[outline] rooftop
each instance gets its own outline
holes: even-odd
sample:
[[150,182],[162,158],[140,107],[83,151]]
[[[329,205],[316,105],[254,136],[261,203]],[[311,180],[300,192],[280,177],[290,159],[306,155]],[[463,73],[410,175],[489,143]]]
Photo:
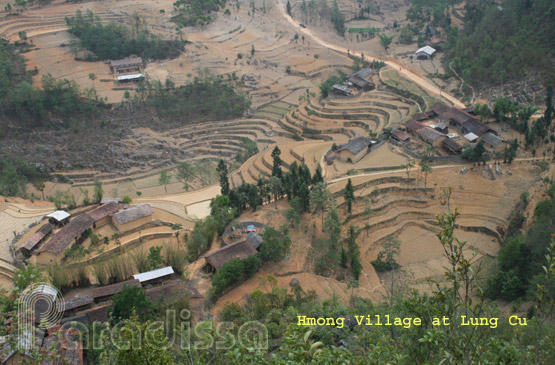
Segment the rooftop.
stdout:
[[425,127],[418,131],[419,136],[425,140],[429,142],[433,142],[439,138],[444,136],[443,134],[433,129],[426,127]]
[[406,133],[400,130],[393,130],[391,134],[394,138],[400,141],[405,141],[411,138],[410,137],[407,133]]
[[258,253],[256,249],[245,239],[240,241],[235,242],[221,248],[213,252],[201,256],[201,258],[205,258],[207,262],[211,264],[217,271],[228,261],[234,258],[244,259],[250,256]]
[[138,280],[141,283],[152,280],[160,278],[166,276],[174,274],[174,270],[170,265],[166,267],[146,272],[133,275],[134,279]]
[[119,81],[131,80],[144,78],[144,74],[140,73],[137,74],[125,75],[118,76],[117,79]]
[[338,147],[337,151],[349,150],[352,154],[356,154],[358,153],[365,148],[372,144],[377,143],[373,139],[366,137],[356,137],[352,139],[347,143],[339,146]]
[[483,135],[491,129],[478,120],[474,118],[471,118],[466,121],[463,125],[464,128],[468,131],[473,133],[478,136],[482,136]]
[[21,248],[23,248],[29,251],[31,251],[35,248],[37,244],[41,242],[44,237],[54,229],[54,225],[50,224],[51,223],[46,223],[37,230],[33,235]]
[[502,142],[503,142],[503,138],[500,137],[492,133],[490,133],[488,132],[482,136],[482,141],[494,147],[495,147],[498,145]]
[[144,62],[143,61],[141,57],[129,57],[122,59],[118,60],[114,60],[110,61],[110,66],[113,67],[131,66],[140,65]]
[[91,304],[93,302],[93,298],[89,295],[83,295],[81,296],[77,296],[71,299],[65,300],[65,307],[64,307],[66,311],[70,310],[84,306]]
[[263,241],[263,239],[261,236],[254,232],[250,232],[246,235],[246,239],[256,250],[260,246]]
[[141,204],[134,207],[119,212],[114,214],[113,217],[118,224],[125,224],[154,214],[153,210],[149,204]]
[[332,87],[332,88],[343,92],[347,94],[351,94],[352,92],[352,90],[344,86],[338,84],[334,84]]
[[88,214],[84,213],[72,219],[67,225],[62,228],[51,237],[50,240],[37,250],[35,251],[36,253],[47,252],[57,255],[64,251],[77,238],[90,227],[91,227],[95,220]]
[[370,75],[375,73],[372,69],[368,68],[363,68],[353,73],[351,76],[357,76],[363,78],[365,78]]
[[471,142],[472,142],[478,139],[478,136],[471,132],[469,133],[465,135],[464,134],[464,138]]
[[460,152],[462,149],[462,147],[455,141],[449,138],[448,138],[443,141],[443,145],[455,152]]
[[415,52],[416,54],[420,53],[424,53],[430,56],[437,51],[432,47],[430,46],[425,46],[419,49]]
[[67,212],[63,210],[58,210],[56,211],[51,213],[47,215],[46,216],[46,217],[55,219],[56,221],[60,222],[69,217],[70,217],[70,214]]
[[94,299],[113,295],[120,292],[124,285],[140,287],[140,283],[137,279],[132,279],[126,281],[110,285],[94,288],[92,293]]
[[406,129],[413,132],[417,133],[420,129],[424,128],[424,125],[414,120],[411,120],[405,123],[405,125]]
[[190,281],[188,282],[178,279],[165,284],[146,290],[146,296],[150,299],[156,299],[162,296],[165,297],[174,296],[186,292],[190,298],[204,298],[194,287]]
[[84,213],[89,215],[94,221],[95,222],[100,220],[105,217],[115,213],[119,211],[119,205],[115,203],[111,202],[110,203],[104,204],[103,204],[92,210],[86,213]]

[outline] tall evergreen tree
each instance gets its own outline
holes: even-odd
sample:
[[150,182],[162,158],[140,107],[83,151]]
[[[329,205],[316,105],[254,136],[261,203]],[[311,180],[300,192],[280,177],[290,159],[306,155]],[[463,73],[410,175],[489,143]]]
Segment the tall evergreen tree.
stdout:
[[349,178],[346,186],[344,190],[343,189],[343,194],[347,205],[347,209],[348,213],[352,213],[352,202],[353,202],[355,198],[354,194],[354,190],[351,179]]
[[323,177],[319,168],[317,168],[312,178],[312,184],[317,184],[324,181]]
[[282,168],[281,170],[282,161],[280,157],[281,153],[281,150],[276,146],[272,152],[271,157],[272,155],[273,161],[272,176],[276,176],[280,178],[281,179],[283,175]]
[[226,163],[221,159],[220,160],[217,167],[217,171],[219,174],[220,178],[221,194],[224,195],[229,195],[230,191],[230,189],[228,177],[228,171]]
[[292,12],[290,1],[288,0],[287,3],[286,7],[287,11],[287,12],[291,17],[292,13],[291,10]]

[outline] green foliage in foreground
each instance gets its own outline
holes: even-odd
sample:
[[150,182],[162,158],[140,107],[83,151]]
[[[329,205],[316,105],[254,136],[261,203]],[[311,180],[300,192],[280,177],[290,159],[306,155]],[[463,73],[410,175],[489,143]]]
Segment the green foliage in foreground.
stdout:
[[92,11],[87,10],[84,16],[79,9],[73,17],[66,17],[66,22],[69,27],[69,32],[77,38],[80,47],[94,53],[97,59],[102,60],[113,59],[120,59],[130,55],[139,55],[148,59],[159,59],[174,58],[178,56],[182,48],[182,42],[175,40],[163,40],[146,30],[142,21],[138,16],[134,16],[132,20],[132,29],[122,25],[118,25],[114,23],[103,25],[99,17],[94,15]]
[[[213,321],[203,321],[190,333],[191,337],[174,338],[174,346],[165,346],[169,349],[162,353],[154,350],[145,355],[144,347],[105,350],[99,357],[138,359],[142,356],[149,356],[148,363],[167,363],[171,360],[178,364],[230,363],[235,364],[438,364],[468,364],[489,363],[493,364],[550,363],[553,355],[555,332],[553,313],[545,310],[553,303],[539,294],[535,299],[536,316],[520,320],[522,325],[510,325],[519,322],[516,318],[502,315],[495,302],[485,301],[475,284],[474,259],[465,257],[466,243],[457,239],[454,234],[458,212],[438,216],[440,231],[438,235],[447,260],[444,284],[436,285],[431,295],[420,294],[415,291],[406,296],[395,295],[387,302],[377,303],[352,295],[348,305],[343,304],[335,294],[326,300],[320,301],[314,291],[305,292],[299,284],[290,288],[278,287],[276,278],[263,276],[260,287],[270,289],[253,291],[242,306],[235,303],[226,304],[219,314],[218,320],[226,323],[226,327],[217,327]],[[220,279],[225,284],[253,272],[236,259]],[[334,323],[326,326],[301,325],[302,316],[317,318],[332,318]],[[555,275],[555,246],[547,253],[546,279]],[[488,319],[481,325],[463,325],[463,317]],[[168,345],[168,340],[160,330],[157,334],[157,343]],[[371,316],[372,325],[366,325],[366,318],[358,325],[355,316]],[[131,317],[130,329],[140,327],[139,318]],[[396,318],[403,319],[399,325],[385,325],[387,315],[393,324]],[[199,346],[212,340],[219,341],[220,346]],[[182,340],[197,346],[178,347]],[[376,325],[378,314],[383,325]],[[250,335],[238,337],[240,332]]]
[[[544,284],[548,291],[547,296],[555,300],[555,277],[546,280],[543,266],[545,262],[545,253],[555,232],[555,200],[551,195],[548,199],[538,202],[534,211],[534,218],[526,234],[508,236],[497,258],[497,263],[492,278],[488,281],[487,293],[490,298],[502,298],[508,300],[514,300],[528,296],[528,299],[533,299],[537,294],[538,284]],[[552,183],[550,189],[555,190],[555,184]]]

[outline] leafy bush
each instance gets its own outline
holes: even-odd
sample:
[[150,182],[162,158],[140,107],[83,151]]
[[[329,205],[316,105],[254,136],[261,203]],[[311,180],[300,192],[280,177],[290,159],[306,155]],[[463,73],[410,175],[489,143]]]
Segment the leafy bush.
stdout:
[[259,269],[261,265],[260,259],[255,254],[243,260],[235,258],[228,261],[214,274],[212,281],[212,287],[210,291],[210,295],[213,300],[217,299],[227,289],[253,276]]

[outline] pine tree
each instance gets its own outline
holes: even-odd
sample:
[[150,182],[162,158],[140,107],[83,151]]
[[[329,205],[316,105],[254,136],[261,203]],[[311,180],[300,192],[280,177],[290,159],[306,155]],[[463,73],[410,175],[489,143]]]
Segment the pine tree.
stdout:
[[343,189],[343,194],[347,205],[347,209],[348,213],[352,213],[352,201],[353,203],[355,197],[354,194],[354,190],[351,179],[349,178],[346,186],[344,190]]
[[217,171],[219,174],[220,178],[221,194],[224,195],[229,195],[230,191],[227,166],[224,161],[221,159],[220,160],[217,167]]
[[272,152],[271,157],[272,155],[273,161],[272,176],[276,176],[280,178],[281,179],[283,175],[283,173],[281,169],[282,161],[280,157],[281,151],[277,146],[276,146]]
[[291,9],[291,5],[289,0],[287,1],[286,10],[287,8],[287,13],[291,16],[292,14]]

